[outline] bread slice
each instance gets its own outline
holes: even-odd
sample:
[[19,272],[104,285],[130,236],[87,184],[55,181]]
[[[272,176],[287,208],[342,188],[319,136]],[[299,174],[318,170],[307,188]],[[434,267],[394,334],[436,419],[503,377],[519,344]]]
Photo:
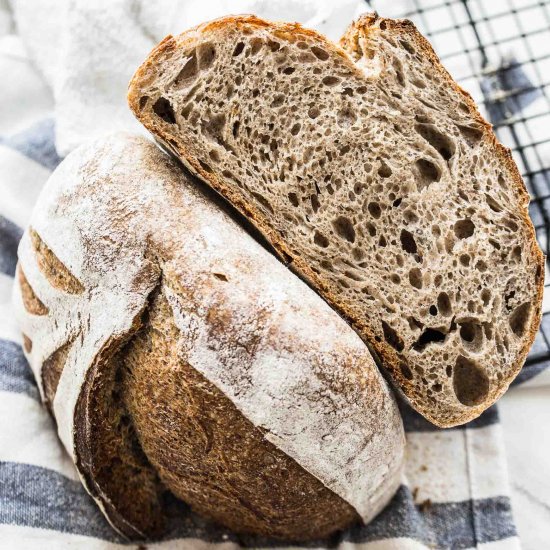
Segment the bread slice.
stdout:
[[438,426],[452,426],[473,419],[500,397],[520,369],[539,325],[543,278],[543,261],[527,211],[528,195],[509,151],[497,142],[489,124],[482,119],[469,96],[452,81],[427,42],[409,21],[394,21],[370,15],[349,27],[340,47],[298,24],[272,23],[250,16],[228,17],[199,26],[176,37],[169,36],[151,53],[130,82],[129,103],[137,118],[194,173],[198,175],[256,225],[288,265],[324,297],[355,328],[416,409]]
[[92,142],[71,153],[51,176],[42,193],[19,248],[19,282],[14,289],[14,307],[27,343],[25,350],[46,404],[53,411],[60,435],[86,487],[114,527],[129,538],[159,537],[166,519],[165,496],[168,490],[196,510],[235,531],[297,540],[322,537],[355,522],[368,521],[384,507],[399,486],[404,450],[403,425],[392,394],[360,338],[326,303],[263,248],[193,183],[171,158],[145,138],[120,134]]

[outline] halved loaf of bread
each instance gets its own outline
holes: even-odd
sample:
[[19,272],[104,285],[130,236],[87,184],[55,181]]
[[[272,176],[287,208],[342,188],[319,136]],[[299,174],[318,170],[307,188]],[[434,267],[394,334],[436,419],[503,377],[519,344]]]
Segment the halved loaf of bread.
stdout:
[[318,538],[360,519],[368,522],[389,500],[399,484],[404,445],[403,427],[395,402],[363,342],[329,306],[204,195],[166,154],[143,138],[119,134],[81,147],[65,159],[45,186],[19,248],[19,284],[15,285],[14,303],[25,340],[25,350],[45,400],[55,416],[62,441],[73,458],[86,487],[115,528],[129,537],[155,537],[163,531],[165,492],[170,491],[200,512],[239,532],[250,532],[291,539]]
[[339,47],[299,25],[270,23],[251,16],[222,18],[174,37],[167,37],[139,68],[130,85],[129,102],[138,119],[194,173],[198,175],[256,225],[288,265],[324,297],[355,328],[416,409],[438,426],[453,426],[475,418],[504,392],[520,369],[539,325],[544,263],[527,213],[528,195],[509,151],[498,143],[489,125],[481,118],[470,97],[453,82],[426,41],[409,21],[394,21],[367,15],[349,28]]

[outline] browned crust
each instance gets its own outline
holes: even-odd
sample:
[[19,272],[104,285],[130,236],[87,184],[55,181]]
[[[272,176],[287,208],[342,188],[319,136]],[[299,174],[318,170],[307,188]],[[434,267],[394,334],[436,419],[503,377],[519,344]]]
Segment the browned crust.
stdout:
[[[457,418],[449,419],[436,417],[413,397],[413,384],[402,375],[399,365],[401,361],[394,349],[386,343],[377,341],[373,330],[364,322],[354,316],[352,311],[338,298],[300,256],[294,253],[283,239],[267,223],[264,216],[255,205],[247,202],[215,173],[207,172],[193,156],[185,143],[170,131],[167,124],[160,122],[157,117],[142,115],[139,103],[141,91],[150,81],[159,63],[174,50],[190,47],[201,35],[227,27],[235,27],[246,33],[247,29],[261,28],[268,29],[276,36],[286,40],[295,40],[299,36],[313,38],[334,54],[347,59],[353,66],[356,73],[362,76],[362,70],[353,63],[346,52],[339,46],[331,43],[321,35],[296,23],[272,23],[253,16],[229,16],[200,25],[176,37],[168,36],[155,48],[136,72],[129,85],[128,102],[135,115],[149,131],[177,155],[186,167],[229,201],[238,211],[249,219],[273,246],[280,259],[317,292],[348,322],[374,352],[376,358],[380,357],[383,367],[390,371],[395,382],[416,409],[438,427],[447,427],[462,424],[477,417],[501,396],[518,373],[533,342],[540,323],[543,286],[543,276],[539,277],[537,300],[538,306],[532,316],[531,325],[524,339],[524,344],[510,373],[482,404],[470,408]],[[529,196],[510,151],[499,142],[492,131],[492,126],[481,117],[471,96],[456,83],[442,65],[430,44],[418,31],[411,21],[379,18],[376,14],[367,14],[349,27],[342,40],[343,45],[351,44],[354,36],[360,32],[369,33],[372,29],[384,27],[396,32],[408,34],[419,46],[423,53],[432,60],[434,67],[451,86],[463,95],[472,115],[484,128],[484,136],[495,149],[495,153],[511,174],[518,197],[519,212],[530,235],[529,245],[532,257],[538,266],[537,272],[544,273],[544,256],[537,243],[534,229],[527,211]]]
[[[173,318],[172,308],[161,291],[150,303],[146,325],[132,340],[121,355],[124,365],[121,386],[122,398],[132,418],[141,445],[165,486],[199,513],[215,520],[237,533],[252,533],[292,540],[305,540],[324,537],[361,519],[353,507],[264,437],[265,431],[248,420],[228,397],[189,363],[178,345],[182,338]],[[209,310],[208,323],[213,339],[223,341],[234,340],[234,319],[223,305]],[[254,353],[258,334],[252,332],[239,335],[239,344]],[[170,415],[170,430],[166,423],[167,410]],[[258,324],[262,325],[262,314],[260,310]]]

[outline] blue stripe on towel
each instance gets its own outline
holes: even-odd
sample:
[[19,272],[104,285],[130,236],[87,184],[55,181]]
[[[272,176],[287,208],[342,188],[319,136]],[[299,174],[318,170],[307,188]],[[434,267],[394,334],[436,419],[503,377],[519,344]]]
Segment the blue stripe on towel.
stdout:
[[55,169],[62,159],[59,157],[55,148],[55,131],[53,119],[44,119],[34,124],[25,130],[9,137],[0,138],[0,143],[17,151],[30,158],[45,167],[51,170]]
[[[460,549],[474,547],[478,544],[508,538],[516,535],[511,516],[511,506],[508,498],[500,497],[454,503],[442,503],[415,505],[409,490],[402,485],[391,502],[377,518],[367,526],[357,525],[327,539],[297,545],[303,547],[332,547],[340,542],[346,541],[357,543],[401,537],[408,537],[438,548]],[[54,471],[31,465],[3,461],[0,465],[0,523],[21,525],[95,537],[115,542],[122,542],[121,538],[112,530],[79,482],[69,479]],[[236,536],[195,515],[184,504],[169,497],[167,501],[168,529],[167,539],[182,538],[194,538],[213,543],[235,541],[246,547],[280,547],[288,544],[259,537]]]
[[21,348],[18,344],[5,340],[0,340],[0,391],[8,391],[16,393],[24,393],[35,399],[39,400],[39,393],[31,370],[28,364]]

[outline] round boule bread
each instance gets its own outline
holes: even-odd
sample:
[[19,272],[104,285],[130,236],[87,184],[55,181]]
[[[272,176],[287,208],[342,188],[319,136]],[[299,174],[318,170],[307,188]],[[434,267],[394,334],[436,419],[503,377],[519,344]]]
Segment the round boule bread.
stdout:
[[165,492],[169,491],[199,512],[234,530],[296,540],[324,536],[355,521],[369,521],[391,498],[399,484],[404,448],[403,426],[394,400],[363,342],[328,305],[231,219],[165,154],[144,138],[119,133],[83,146],[68,156],[53,174],[41,194],[19,249],[18,281],[13,300],[24,338],[25,350],[45,402],[56,419],[60,438],[73,458],[84,485],[115,529],[131,538],[156,537],[163,533]]

